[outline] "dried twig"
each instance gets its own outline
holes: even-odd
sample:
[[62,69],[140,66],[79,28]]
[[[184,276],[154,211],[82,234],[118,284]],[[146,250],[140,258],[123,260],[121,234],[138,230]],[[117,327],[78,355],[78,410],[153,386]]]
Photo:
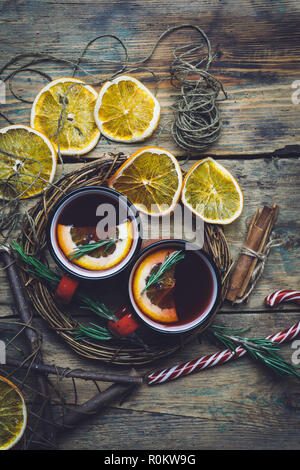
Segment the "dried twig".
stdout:
[[30,368],[30,370],[39,373],[41,372],[47,374],[55,375],[63,377],[77,378],[90,381],[100,381],[111,382],[135,385],[142,384],[143,382],[143,378],[138,376],[114,374],[90,371],[79,369],[74,369],[64,368],[56,366],[52,366],[28,361],[23,362],[12,358],[7,358],[5,365],[12,367],[25,368]]
[[[0,251],[0,255],[3,262],[6,267],[6,270],[18,313],[24,324],[29,326],[31,325],[32,317],[30,306],[24,290],[22,281],[18,271],[18,267],[10,250],[2,245]],[[52,414],[49,399],[49,394],[48,385],[44,375],[39,373],[37,379],[40,395],[39,412],[41,417],[42,417],[50,424],[52,420]],[[37,363],[42,363],[42,358],[40,348],[41,346],[40,339],[35,329],[26,326],[23,331],[28,342],[31,354],[31,358]],[[44,424],[40,434],[43,439],[43,447],[50,445],[51,448],[56,446],[56,436],[55,427],[49,424]]]
[[98,394],[83,404],[71,410],[55,422],[61,427],[60,431],[66,430],[75,426],[79,422],[97,413],[102,410],[113,402],[118,400],[122,402],[126,396],[135,388],[136,384],[112,384],[108,389],[103,392]]

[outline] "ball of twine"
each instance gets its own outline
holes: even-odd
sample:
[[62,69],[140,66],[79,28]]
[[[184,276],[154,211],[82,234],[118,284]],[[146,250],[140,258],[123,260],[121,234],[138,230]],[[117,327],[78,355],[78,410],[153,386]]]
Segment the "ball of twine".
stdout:
[[[227,94],[224,89],[221,81],[208,72],[213,59],[210,41],[204,31],[200,28],[195,26],[190,26],[199,33],[200,41],[188,45],[175,48],[173,52],[173,61],[170,68],[171,82],[174,86],[180,88],[180,94],[172,107],[175,111],[175,117],[171,127],[171,133],[176,143],[182,148],[192,151],[201,151],[205,149],[218,139],[221,131],[222,126],[218,102],[227,99]],[[220,92],[224,97],[219,98]]]
[[[52,329],[78,354],[85,357],[119,365],[133,365],[146,364],[155,360],[171,354],[178,350],[187,342],[200,333],[205,324],[196,331],[161,341],[161,335],[159,340],[146,350],[140,346],[134,346],[118,339],[109,341],[87,340],[76,340],[72,332],[78,328],[78,322],[72,314],[72,307],[68,310],[56,301],[53,290],[47,284],[31,275],[24,264],[22,274],[27,291],[35,310],[46,322],[48,326]],[[95,185],[105,185],[108,178],[125,160],[125,156],[120,154],[115,156],[110,155],[89,164],[85,164],[81,168],[66,175],[53,186],[49,187],[43,194],[38,202],[30,211],[31,223],[25,218],[22,230],[22,239],[24,250],[27,254],[33,255],[45,263],[47,250],[46,239],[46,227],[49,213],[62,196],[70,191],[84,186]],[[230,254],[226,239],[221,226],[205,224],[205,239],[204,250],[212,256],[220,271],[223,282],[222,300],[224,299],[227,286],[227,274],[230,264]]]

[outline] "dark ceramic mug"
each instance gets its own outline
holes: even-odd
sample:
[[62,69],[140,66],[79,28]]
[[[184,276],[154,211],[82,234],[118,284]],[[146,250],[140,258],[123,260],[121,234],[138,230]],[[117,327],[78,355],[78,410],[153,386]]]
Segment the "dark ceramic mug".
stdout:
[[[50,252],[54,260],[65,273],[62,278],[56,290],[56,296],[61,302],[66,303],[70,302],[78,286],[81,281],[87,281],[92,282],[110,279],[125,271],[133,262],[140,249],[141,242],[140,233],[140,224],[138,212],[128,199],[113,189],[99,186],[87,186],[75,190],[60,199],[51,212],[49,218],[47,226],[47,239]],[[131,224],[132,232],[132,240],[130,248],[125,257],[117,264],[107,269],[95,269],[91,270],[74,263],[61,247],[58,240],[58,227],[71,227],[74,223],[81,227],[87,224],[91,224],[91,219],[96,225],[99,221],[98,213],[102,215],[111,207],[112,214],[116,211],[116,219],[128,220]]]
[[[109,321],[109,327],[116,336],[126,336],[136,330],[142,324],[160,333],[173,334],[183,333],[202,326],[203,329],[209,325],[220,302],[222,285],[219,270],[210,256],[201,249],[193,244],[182,240],[162,240],[148,246],[142,250],[132,267],[129,278],[128,289],[131,307],[121,307],[117,313],[118,322]],[[185,253],[187,268],[178,270],[174,293],[176,308],[182,314],[178,321],[165,323],[158,320],[145,312],[137,298],[134,285],[139,266],[153,254],[160,252],[163,253],[181,250]],[[139,291],[145,286],[145,279],[141,284]],[[178,289],[176,293],[176,284]]]

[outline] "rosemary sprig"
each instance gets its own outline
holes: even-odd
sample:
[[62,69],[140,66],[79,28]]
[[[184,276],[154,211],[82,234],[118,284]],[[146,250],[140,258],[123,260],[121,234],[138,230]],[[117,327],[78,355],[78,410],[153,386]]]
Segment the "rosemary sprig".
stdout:
[[97,315],[102,318],[109,320],[117,321],[117,317],[115,316],[114,312],[103,303],[98,300],[98,299],[85,296],[80,294],[80,299],[83,305],[79,307],[82,309],[86,309],[92,311]]
[[141,295],[151,286],[152,286],[162,281],[165,277],[161,277],[176,264],[184,258],[185,256],[184,251],[180,250],[170,254],[172,255],[167,254],[165,259],[156,272],[151,272],[148,280],[146,284],[141,293]]
[[[57,285],[60,280],[60,276],[54,271],[37,259],[25,253],[23,247],[16,242],[11,242],[11,246],[18,254],[22,260],[27,266],[27,272],[28,272],[53,284]],[[117,321],[118,319],[112,310],[98,299],[94,297],[87,296],[85,293],[78,290],[75,294],[76,299],[81,303],[80,308],[90,310],[103,319]],[[114,337],[106,327],[90,322],[88,327],[79,323],[79,328],[72,332],[75,340],[85,340],[89,338],[105,341],[112,339]],[[143,346],[146,350],[148,347],[138,335],[132,334],[130,337],[124,338],[124,341],[128,341],[136,345]]]
[[[27,272],[28,272],[53,284],[58,284],[60,280],[59,274],[57,274],[47,266],[35,258],[25,253],[23,247],[16,242],[11,242],[11,246],[18,254],[22,260],[27,266]],[[113,312],[96,298],[92,298],[86,295],[82,292],[78,291],[75,295],[82,305],[81,308],[87,308],[103,318],[113,319]],[[107,328],[102,326],[90,323],[95,327],[86,327],[80,324],[79,328],[73,332],[75,338],[82,339],[88,337],[101,340],[108,340],[112,338],[112,336]]]
[[19,256],[22,260],[28,267],[27,271],[34,275],[42,278],[49,282],[54,283],[59,283],[60,279],[59,275],[53,271],[47,266],[37,259],[25,253],[23,247],[16,242],[12,240],[11,245],[12,249],[17,252]]
[[85,340],[89,338],[100,340],[109,340],[113,338],[113,337],[110,333],[106,328],[91,322],[89,322],[89,327],[79,324],[79,328],[71,333],[74,335],[74,340]]
[[[25,253],[23,247],[16,242],[11,242],[11,246],[18,254],[21,259],[27,266],[27,272],[29,272],[35,276],[43,279],[52,284],[58,285],[61,277],[54,271],[37,259]],[[104,319],[116,321],[117,319],[114,312],[96,298],[91,297],[79,290],[75,294],[76,299],[81,303],[80,308],[87,309],[93,312],[100,317]],[[72,332],[75,340],[83,340],[89,338],[100,340],[111,340],[113,337],[109,331],[105,326],[101,326],[91,322],[87,326],[80,324],[78,328]],[[136,335],[133,335],[129,338],[125,338],[125,340],[146,347],[140,338]]]
[[84,245],[78,245],[76,249],[68,256],[70,260],[78,259],[86,254],[90,253],[91,252],[100,247],[105,246],[105,252],[109,250],[119,239],[112,239],[108,238],[100,241],[99,242],[95,242]]
[[292,375],[299,379],[300,379],[300,375],[296,367],[295,367],[284,359],[279,352],[279,345],[266,338],[250,338],[239,335],[249,330],[249,328],[245,329],[232,329],[228,327],[220,326],[212,326],[209,330],[217,339],[229,349],[233,351],[239,346],[241,346],[249,353],[250,357],[268,367],[277,373],[285,375]]

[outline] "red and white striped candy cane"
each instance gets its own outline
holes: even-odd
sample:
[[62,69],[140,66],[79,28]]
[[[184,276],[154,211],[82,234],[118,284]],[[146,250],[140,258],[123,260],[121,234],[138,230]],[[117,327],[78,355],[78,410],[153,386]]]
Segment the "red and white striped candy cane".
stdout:
[[294,302],[300,304],[300,291],[290,290],[279,290],[269,295],[265,298],[265,304],[272,307],[276,306],[281,303],[284,302]]
[[[167,369],[150,373],[146,378],[148,385],[162,384],[176,379],[182,376],[188,375],[194,372],[199,371],[237,359],[245,355],[247,351],[239,345],[235,350],[235,352],[227,349],[216,353],[201,357],[197,359],[183,363]],[[276,343],[283,343],[291,340],[300,334],[300,321],[291,327],[285,330],[269,336],[266,338]]]

